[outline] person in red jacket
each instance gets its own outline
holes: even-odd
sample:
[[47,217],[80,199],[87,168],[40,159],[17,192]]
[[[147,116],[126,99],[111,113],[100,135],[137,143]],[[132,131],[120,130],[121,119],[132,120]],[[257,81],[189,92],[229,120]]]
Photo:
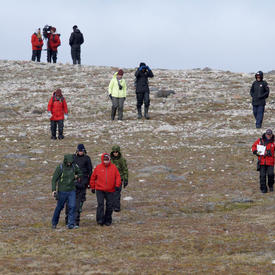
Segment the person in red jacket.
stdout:
[[37,62],[40,62],[42,48],[43,46],[43,42],[40,30],[40,28],[34,32],[31,38],[32,50],[32,56],[31,60],[33,61],[37,60]]
[[[274,137],[273,133],[271,129],[267,129],[265,133],[252,145],[252,153],[258,156],[258,164],[257,169],[260,173],[260,189],[262,193],[267,193],[266,176],[268,177],[268,183],[269,191],[273,193],[274,177],[274,145],[275,147],[274,141]],[[262,147],[260,148],[260,146],[264,146]],[[261,149],[265,149],[263,150],[259,150]]]
[[[119,172],[116,166],[110,162],[111,159],[109,153],[104,153],[101,157],[102,163],[97,166],[92,174],[90,181],[90,186],[92,194],[96,192],[97,202],[97,206],[96,219],[97,223],[102,226],[105,224],[106,226],[110,226],[112,222],[113,200],[114,192],[119,189],[121,184],[121,180]],[[106,201],[106,209],[104,214],[104,198]]]
[[53,60],[53,63],[56,63],[57,59],[57,49],[61,44],[60,38],[60,34],[56,34],[56,28],[52,26],[49,34],[47,34],[48,40],[47,57],[47,62],[51,63],[51,60]]
[[51,135],[52,133],[51,139],[57,139],[56,136],[56,132],[57,126],[58,124],[58,139],[63,139],[64,138],[63,133],[64,122],[64,118],[68,119],[68,113],[67,104],[65,99],[62,94],[61,89],[57,89],[53,94],[48,104],[48,114],[50,118],[51,124]]

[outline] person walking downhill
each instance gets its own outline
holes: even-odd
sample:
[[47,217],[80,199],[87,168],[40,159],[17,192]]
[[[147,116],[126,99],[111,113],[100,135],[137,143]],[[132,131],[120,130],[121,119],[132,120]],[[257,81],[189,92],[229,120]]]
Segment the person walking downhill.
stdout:
[[109,88],[109,96],[112,101],[111,119],[114,120],[115,118],[117,108],[118,110],[118,120],[122,120],[123,118],[123,110],[124,102],[126,99],[126,91],[127,87],[126,86],[126,82],[123,78],[124,73],[122,69],[119,70],[114,74],[112,80],[110,81]]
[[135,73],[136,81],[135,80],[136,89],[137,107],[138,115],[138,119],[142,119],[142,113],[141,108],[144,101],[144,116],[146,119],[150,119],[148,112],[149,111],[150,101],[150,92],[149,88],[148,79],[154,77],[152,70],[144,63],[142,61],[139,66],[139,67]]
[[[70,153],[66,155],[64,155],[64,159],[62,164],[58,165],[53,175],[52,180],[52,194],[57,200],[57,205],[54,212],[52,220],[52,228],[55,229],[59,221],[60,214],[66,202],[67,202],[68,206],[68,228],[73,229],[75,225],[75,215],[76,193],[75,180],[78,180],[82,175],[81,171],[77,165],[73,163],[73,157]],[[58,189],[55,187],[58,182]]]
[[263,73],[262,71],[258,71],[255,75],[256,80],[253,83],[250,90],[250,94],[252,98],[253,113],[256,120],[256,128],[261,128],[263,120],[266,102],[267,97],[268,99],[269,93],[269,88],[268,83],[264,80],[263,79]]
[[31,38],[32,50],[32,56],[31,60],[34,61],[40,62],[41,57],[41,53],[43,45],[43,40],[41,35],[40,28],[33,33],[33,34]]
[[50,117],[51,125],[51,139],[57,140],[56,135],[57,124],[58,126],[58,139],[63,139],[64,137],[63,133],[64,123],[64,119],[68,119],[68,110],[66,101],[62,94],[62,93],[61,89],[57,89],[53,94],[48,104],[48,116]]
[[[115,165],[111,163],[110,158],[110,154],[104,153],[101,157],[101,163],[94,170],[90,180],[90,184],[91,192],[96,194],[97,199],[97,203],[96,220],[98,224],[102,226],[104,225],[109,226],[112,224],[113,202],[113,197],[115,191],[119,190],[121,184],[121,180],[119,172]],[[106,199],[106,207],[104,207],[104,202]]]
[[[114,165],[115,164],[119,171],[122,182],[125,189],[128,184],[128,173],[127,162],[125,158],[122,155],[120,148],[120,146],[116,145],[112,147],[112,151],[110,155],[111,157],[111,161]],[[121,208],[120,200],[121,198],[122,183],[121,185],[115,192],[114,195],[114,199],[113,208],[115,212],[120,212]]]
[[274,137],[273,133],[271,129],[267,129],[265,133],[263,134],[261,138],[257,139],[252,146],[252,151],[257,157],[258,155],[258,162],[257,169],[260,173],[260,189],[262,193],[267,193],[268,191],[266,183],[266,175],[268,178],[268,183],[269,191],[273,193],[274,177],[274,145],[275,147],[274,141]]
[[84,38],[82,33],[80,31],[76,25],[74,25],[73,28],[73,32],[72,32],[69,40],[69,44],[71,47],[71,55],[73,62],[73,64],[81,64],[81,46],[84,42]]

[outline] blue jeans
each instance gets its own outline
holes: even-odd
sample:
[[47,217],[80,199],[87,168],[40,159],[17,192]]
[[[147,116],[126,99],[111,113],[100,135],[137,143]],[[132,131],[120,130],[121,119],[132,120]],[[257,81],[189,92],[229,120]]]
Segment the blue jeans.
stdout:
[[75,225],[75,217],[76,197],[76,192],[74,191],[69,191],[67,192],[58,192],[58,198],[57,205],[54,212],[52,220],[52,225],[57,225],[59,220],[60,214],[66,202],[68,203],[68,226],[70,227]]
[[253,113],[256,120],[256,128],[261,128],[264,115],[265,106],[263,105],[253,105]]

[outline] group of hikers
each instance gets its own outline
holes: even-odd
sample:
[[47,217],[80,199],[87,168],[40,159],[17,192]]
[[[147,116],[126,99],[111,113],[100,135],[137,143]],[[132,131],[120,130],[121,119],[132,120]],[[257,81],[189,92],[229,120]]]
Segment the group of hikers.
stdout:
[[[40,62],[41,56],[42,48],[44,44],[43,40],[46,40],[47,48],[47,63],[52,63],[50,62],[56,63],[57,59],[58,47],[61,45],[60,34],[56,33],[56,27],[46,25],[43,30],[41,35],[41,29],[39,28],[33,33],[31,37],[32,51],[32,56],[31,60],[34,61]],[[71,55],[74,66],[76,64],[81,64],[81,46],[84,42],[84,38],[83,34],[79,30],[77,25],[73,25],[73,31],[70,36],[69,40],[69,44],[71,47]]]

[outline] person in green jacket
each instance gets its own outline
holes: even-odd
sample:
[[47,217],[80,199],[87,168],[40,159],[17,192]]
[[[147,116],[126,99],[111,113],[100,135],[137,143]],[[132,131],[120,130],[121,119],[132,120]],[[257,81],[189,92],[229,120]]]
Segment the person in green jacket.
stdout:
[[[75,181],[80,179],[82,173],[77,164],[73,164],[73,155],[69,154],[64,155],[64,160],[62,164],[58,165],[53,175],[52,180],[52,194],[57,200],[57,205],[54,212],[52,220],[52,228],[55,229],[57,225],[59,220],[60,214],[66,202],[68,203],[69,212],[68,215],[68,228],[73,230],[75,223],[75,217],[76,195],[76,186]],[[58,184],[58,192],[55,190]]]
[[115,118],[117,108],[118,110],[118,120],[122,120],[123,118],[123,110],[124,102],[126,99],[126,91],[127,87],[126,86],[126,82],[123,78],[124,73],[122,69],[119,69],[114,75],[109,85],[109,96],[112,101],[111,119],[114,120]]
[[[126,159],[122,156],[122,154],[120,150],[120,146],[116,145],[112,147],[112,151],[110,155],[111,157],[111,162],[116,165],[117,169],[118,169],[120,174],[121,180],[123,184],[124,188],[128,185],[128,170],[127,163]],[[121,192],[122,188],[122,184],[118,187],[120,188],[115,191],[114,195],[113,208],[115,212],[119,212],[121,208],[120,205]]]

